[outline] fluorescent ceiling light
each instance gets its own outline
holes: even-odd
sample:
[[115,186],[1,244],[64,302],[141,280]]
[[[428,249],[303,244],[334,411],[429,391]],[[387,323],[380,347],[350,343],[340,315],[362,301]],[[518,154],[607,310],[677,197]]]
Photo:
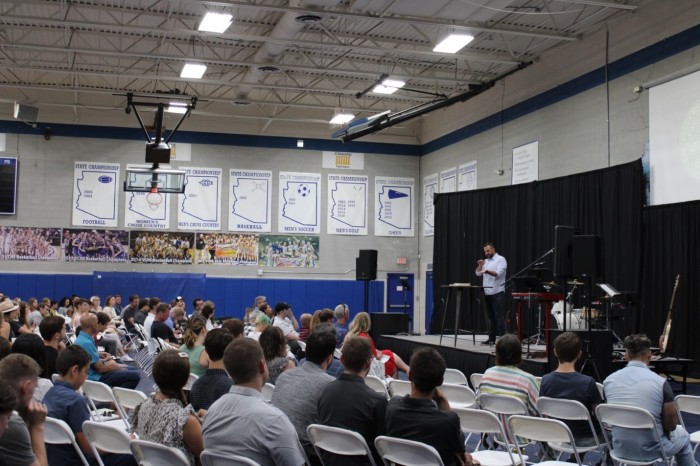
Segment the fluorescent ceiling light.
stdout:
[[341,112],[335,114],[333,118],[331,119],[329,123],[331,124],[338,125],[343,125],[347,123],[348,123],[354,119],[355,115],[350,113],[346,113],[341,111]]
[[437,44],[433,50],[435,52],[447,53],[454,54],[460,50],[475,38],[471,35],[467,34],[451,34]]
[[183,102],[179,101],[171,101],[166,109],[167,112],[172,113],[182,114],[186,113],[187,109],[187,104]]
[[387,79],[383,80],[381,84],[375,86],[372,92],[376,93],[385,94],[393,94],[397,89],[402,88],[405,84],[405,82],[399,80],[391,79]]
[[202,64],[190,63],[186,63],[182,69],[180,77],[182,78],[201,79],[207,68],[207,66]]
[[232,23],[232,15],[223,13],[208,12],[203,19],[199,26],[198,30],[202,31],[220,33],[224,33]]

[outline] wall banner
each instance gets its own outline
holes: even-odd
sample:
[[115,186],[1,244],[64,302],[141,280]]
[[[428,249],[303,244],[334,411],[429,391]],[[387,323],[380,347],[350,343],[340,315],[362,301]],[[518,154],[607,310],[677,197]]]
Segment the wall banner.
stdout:
[[320,233],[321,183],[321,174],[315,173],[279,172],[279,191],[278,232],[283,233]]
[[185,192],[178,195],[178,230],[197,230],[212,231],[221,230],[221,192],[222,168],[181,167],[185,172]]
[[384,236],[412,237],[415,235],[413,213],[415,209],[414,203],[415,179],[411,178],[397,178],[377,176],[375,180],[375,236]]
[[75,161],[74,166],[74,175],[72,213],[72,225],[79,226],[117,227],[118,198],[117,196],[120,179],[120,165],[100,162],[93,162]]
[[228,229],[232,231],[271,232],[271,224],[272,171],[229,169],[229,184]]
[[367,225],[368,221],[367,205],[368,201],[368,185],[369,177],[364,175],[354,175],[328,174],[328,202],[327,233],[339,235],[368,235]]

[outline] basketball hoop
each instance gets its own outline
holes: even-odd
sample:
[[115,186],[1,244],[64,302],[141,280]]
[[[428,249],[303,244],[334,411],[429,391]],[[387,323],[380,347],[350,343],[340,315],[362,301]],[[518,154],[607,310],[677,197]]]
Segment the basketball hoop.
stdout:
[[163,200],[162,196],[158,191],[158,187],[154,184],[151,188],[149,193],[146,195],[146,199],[149,206],[154,211],[158,209]]

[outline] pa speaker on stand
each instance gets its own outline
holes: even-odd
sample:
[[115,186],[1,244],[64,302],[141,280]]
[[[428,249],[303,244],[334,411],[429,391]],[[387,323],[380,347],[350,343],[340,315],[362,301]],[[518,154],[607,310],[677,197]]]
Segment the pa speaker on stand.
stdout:
[[364,282],[364,312],[370,312],[369,307],[369,281],[377,279],[377,264],[378,250],[359,250],[359,256],[356,260],[356,280]]

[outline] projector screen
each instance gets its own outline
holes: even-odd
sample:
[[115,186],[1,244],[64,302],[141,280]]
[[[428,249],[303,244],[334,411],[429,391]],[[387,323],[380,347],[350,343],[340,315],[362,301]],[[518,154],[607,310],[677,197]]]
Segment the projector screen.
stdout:
[[654,87],[649,90],[650,138],[650,192],[652,205],[683,202],[700,199],[700,71],[699,71]]

